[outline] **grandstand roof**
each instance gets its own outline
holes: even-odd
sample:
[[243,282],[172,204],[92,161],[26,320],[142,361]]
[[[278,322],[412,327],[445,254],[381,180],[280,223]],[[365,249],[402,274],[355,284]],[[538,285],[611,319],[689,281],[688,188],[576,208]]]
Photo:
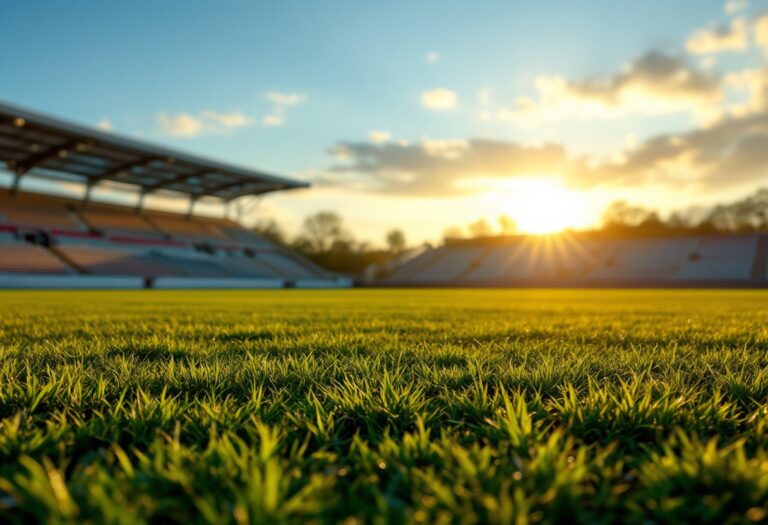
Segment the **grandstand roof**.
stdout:
[[144,194],[162,190],[168,190],[187,194],[193,199],[204,196],[216,197],[226,201],[239,197],[286,189],[308,187],[307,183],[295,181],[207,159],[134,140],[54,118],[0,102],[0,160],[15,176],[15,185],[26,172],[49,178],[82,182],[90,187],[101,181],[113,181],[138,186]]

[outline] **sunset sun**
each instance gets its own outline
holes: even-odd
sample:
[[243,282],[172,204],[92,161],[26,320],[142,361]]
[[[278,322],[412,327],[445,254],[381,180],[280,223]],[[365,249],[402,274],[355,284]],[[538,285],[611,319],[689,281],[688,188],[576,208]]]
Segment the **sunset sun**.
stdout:
[[587,208],[581,194],[572,190],[555,181],[545,180],[525,180],[517,184],[510,199],[509,214],[516,222],[519,232],[533,234],[551,234],[560,232],[568,228],[577,228],[585,226],[591,219],[587,213]]

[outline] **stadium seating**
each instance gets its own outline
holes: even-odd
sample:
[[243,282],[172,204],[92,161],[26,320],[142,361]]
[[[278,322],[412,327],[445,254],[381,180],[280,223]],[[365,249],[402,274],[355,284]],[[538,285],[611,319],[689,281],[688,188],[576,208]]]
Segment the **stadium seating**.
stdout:
[[240,254],[223,255],[216,258],[215,261],[220,267],[225,268],[227,273],[233,277],[244,278],[283,278],[282,274],[272,267],[265,264],[257,257],[247,256]]
[[[657,238],[608,238],[587,234],[581,235],[571,234],[551,237],[520,236],[501,240],[454,241],[444,246],[429,250],[409,261],[392,273],[386,282],[397,285],[450,284],[463,286],[536,284],[597,286],[656,285],[766,285],[768,262],[755,262],[768,260],[768,242],[757,234],[739,235],[694,235]],[[767,267],[754,270],[761,264]]]
[[414,280],[422,282],[433,281],[440,282],[458,279],[474,265],[487,250],[485,247],[463,247],[461,248],[449,248],[447,253],[430,264],[415,276]]
[[[83,203],[77,200],[24,193],[13,196],[4,191],[0,196],[0,276],[25,273],[42,276],[52,274],[88,277],[87,286],[114,282],[118,288],[126,281],[94,280],[105,276],[124,279],[140,277],[146,283],[161,277],[165,286],[183,287],[186,282],[192,287],[236,287],[238,282],[247,287],[271,287],[303,282],[310,286],[349,286],[349,280],[338,279],[321,268],[226,219],[195,217],[152,211],[140,213],[128,207],[98,203]],[[0,281],[4,286],[13,285],[14,280],[4,277]],[[55,287],[63,287],[63,281],[59,280],[51,284]]]
[[672,279],[691,253],[695,241],[690,238],[651,239],[627,239],[619,243],[614,255],[594,269],[588,276],[591,279],[606,279],[610,280],[623,279]]
[[167,275],[179,275],[176,270],[140,252],[89,245],[68,244],[56,247],[56,251],[82,273],[97,275],[125,275],[153,277]]
[[293,257],[284,253],[274,252],[264,252],[257,255],[259,261],[267,266],[272,268],[282,276],[297,279],[305,279],[317,277],[317,272],[311,268],[308,264],[302,264]]
[[439,248],[427,249],[393,270],[389,280],[395,282],[408,282],[415,279],[418,274],[424,271],[432,264],[440,258],[448,254],[449,247],[437,247]]
[[77,213],[90,228],[106,233],[129,234],[142,236],[161,237],[163,234],[140,215],[134,211],[126,211],[113,207],[101,206],[97,204],[91,204],[77,208]]
[[757,243],[757,236],[735,236],[733,237],[714,237],[701,239],[695,246],[691,255],[679,269],[675,277],[681,279],[699,279],[706,278],[729,279],[749,279],[752,273]]
[[22,194],[11,196],[3,190],[0,194],[0,223],[11,224],[24,227],[42,227],[52,229],[84,230],[84,226],[59,200],[41,198],[27,194]]
[[236,226],[222,226],[220,229],[228,238],[236,242],[250,246],[260,247],[270,246],[271,244],[268,240],[255,233]]
[[0,273],[45,274],[66,274],[70,273],[68,266],[48,250],[43,247],[23,242],[18,242],[5,236],[0,239]]
[[145,219],[158,230],[171,237],[182,239],[197,240],[206,240],[210,239],[219,241],[230,240],[221,230],[218,226],[208,223],[205,221],[192,218],[188,218],[180,215],[168,214],[157,212],[148,212],[144,214]]

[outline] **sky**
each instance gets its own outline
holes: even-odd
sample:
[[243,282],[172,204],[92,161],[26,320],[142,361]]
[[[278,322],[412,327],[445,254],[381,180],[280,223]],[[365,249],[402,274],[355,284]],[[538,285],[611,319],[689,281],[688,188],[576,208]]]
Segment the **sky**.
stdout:
[[540,232],[566,227],[587,228],[596,225],[604,208],[615,199],[652,207],[662,212],[737,199],[768,183],[768,0],[524,1],[260,1],[150,1],[0,0],[0,100],[124,135],[312,183],[312,188],[267,195],[246,206],[245,224],[274,217],[290,234],[298,231],[305,216],[324,209],[338,212],[356,238],[380,245],[389,229],[402,228],[411,244],[439,240],[446,229],[484,219],[494,227],[500,214],[513,218],[521,231]]

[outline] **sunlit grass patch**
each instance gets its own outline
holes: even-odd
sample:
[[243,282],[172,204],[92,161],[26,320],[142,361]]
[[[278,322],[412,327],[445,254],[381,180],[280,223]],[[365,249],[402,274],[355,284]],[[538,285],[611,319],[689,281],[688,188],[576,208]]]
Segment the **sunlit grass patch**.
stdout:
[[370,523],[757,523],[768,521],[768,293],[761,291],[354,290],[299,292],[3,292],[0,301],[0,523]]

